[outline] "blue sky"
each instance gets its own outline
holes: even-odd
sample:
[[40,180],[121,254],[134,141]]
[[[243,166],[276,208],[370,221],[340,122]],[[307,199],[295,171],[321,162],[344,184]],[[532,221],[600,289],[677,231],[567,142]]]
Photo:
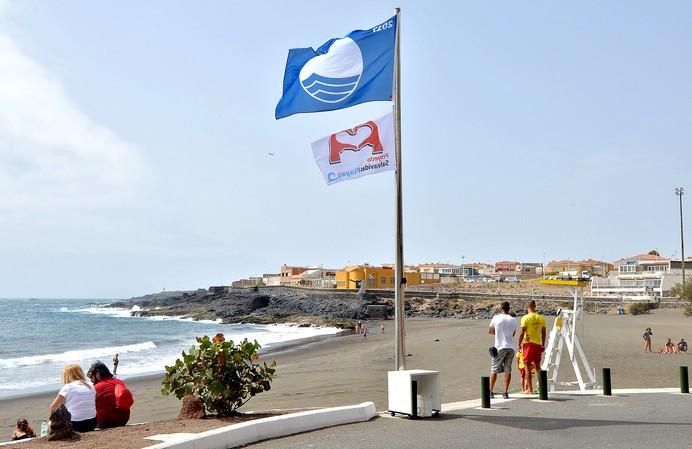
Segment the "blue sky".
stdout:
[[315,2],[147,1],[120,2],[0,0],[0,236],[0,297],[127,297],[165,289],[189,289],[227,283],[239,277],[277,271],[281,264],[340,266],[358,262],[385,263],[394,260],[394,189],[392,172],[326,187],[312,157],[310,141],[387,113],[392,105],[381,101],[338,111],[274,120],[288,48],[321,46],[326,40],[378,24],[402,7],[402,85],[405,263],[515,260],[539,262],[567,258],[615,259],[656,248],[665,256],[679,255],[679,219],[674,187],[689,185],[692,151],[692,4],[688,2],[529,2],[351,2],[339,4]]

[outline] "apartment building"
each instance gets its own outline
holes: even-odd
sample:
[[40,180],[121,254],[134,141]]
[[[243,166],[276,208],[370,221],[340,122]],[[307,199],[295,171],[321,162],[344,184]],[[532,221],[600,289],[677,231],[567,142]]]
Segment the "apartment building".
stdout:
[[[592,296],[619,298],[623,300],[648,301],[655,301],[664,296],[677,284],[681,282],[681,262],[676,263],[680,268],[671,270],[671,260],[660,256],[648,254],[641,254],[621,259],[613,263],[614,269],[605,277],[594,277],[591,281],[591,292]],[[688,266],[692,267],[692,261],[685,263],[686,270]]]

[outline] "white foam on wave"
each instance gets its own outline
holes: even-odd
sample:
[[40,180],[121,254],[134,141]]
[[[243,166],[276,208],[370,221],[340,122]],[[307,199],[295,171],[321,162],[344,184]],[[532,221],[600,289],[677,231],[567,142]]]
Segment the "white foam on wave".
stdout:
[[151,341],[146,342],[121,346],[115,346],[68,351],[56,354],[48,354],[20,357],[0,360],[0,368],[13,368],[59,362],[62,363],[71,363],[111,356],[116,353],[123,354],[151,350],[157,347],[155,343]]
[[94,314],[112,316],[112,317],[131,318],[130,309],[123,308],[119,308],[100,306],[92,306],[90,307],[75,309],[68,309],[64,307],[60,309],[61,312],[76,313]]
[[249,332],[229,332],[226,336],[227,340],[231,339],[237,342],[245,338],[251,341],[256,340],[264,347],[272,344],[288,342],[295,340],[321,336],[337,335],[342,329],[330,327],[303,327],[293,324],[273,324],[271,325],[253,325],[253,330]]
[[[142,310],[139,306],[135,305],[130,309],[124,308],[107,307],[105,306],[94,306],[85,308],[73,309],[69,309],[65,307],[60,308],[60,312],[81,313],[105,315],[120,318],[130,318],[142,320],[161,321],[182,321],[205,324],[218,324],[222,323],[222,319],[210,320],[194,320],[193,318],[184,316],[167,316],[163,315],[143,316],[132,316],[131,312],[138,312]],[[158,307],[154,309],[161,309]]]

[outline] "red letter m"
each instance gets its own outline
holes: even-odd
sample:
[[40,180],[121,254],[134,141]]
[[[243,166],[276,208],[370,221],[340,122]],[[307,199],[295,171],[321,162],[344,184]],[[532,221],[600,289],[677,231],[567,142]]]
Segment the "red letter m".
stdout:
[[[330,164],[336,164],[341,162],[341,153],[346,150],[358,151],[369,145],[372,149],[372,154],[379,154],[383,152],[383,146],[380,140],[377,124],[373,121],[359,125],[354,128],[346,130],[330,135],[329,147],[330,155],[329,160]],[[337,140],[337,135],[344,132],[352,136],[356,136],[361,128],[369,128],[370,132],[368,136],[363,139],[360,143],[343,143]]]

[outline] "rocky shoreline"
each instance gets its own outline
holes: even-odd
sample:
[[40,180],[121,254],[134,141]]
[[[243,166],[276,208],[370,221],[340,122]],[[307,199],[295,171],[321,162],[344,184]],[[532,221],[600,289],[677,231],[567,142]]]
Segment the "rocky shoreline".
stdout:
[[[384,315],[373,316],[374,309],[390,318],[393,314],[393,300],[391,296],[368,292],[358,293],[347,291],[303,289],[290,287],[260,287],[256,289],[236,289],[220,292],[211,292],[207,290],[166,292],[148,295],[114,303],[110,307],[131,308],[138,305],[140,316],[180,316],[200,320],[220,320],[224,323],[249,323],[256,324],[289,323],[346,328],[352,328],[358,320],[381,319]],[[504,299],[495,297],[467,299],[450,297],[426,297],[415,292],[406,292],[406,316],[469,319],[490,319],[499,309],[499,304]],[[541,301],[539,307],[547,314],[551,314],[560,307],[571,306],[567,301]],[[512,308],[519,314],[523,313],[526,301],[512,301]],[[369,306],[381,306],[376,309]]]

